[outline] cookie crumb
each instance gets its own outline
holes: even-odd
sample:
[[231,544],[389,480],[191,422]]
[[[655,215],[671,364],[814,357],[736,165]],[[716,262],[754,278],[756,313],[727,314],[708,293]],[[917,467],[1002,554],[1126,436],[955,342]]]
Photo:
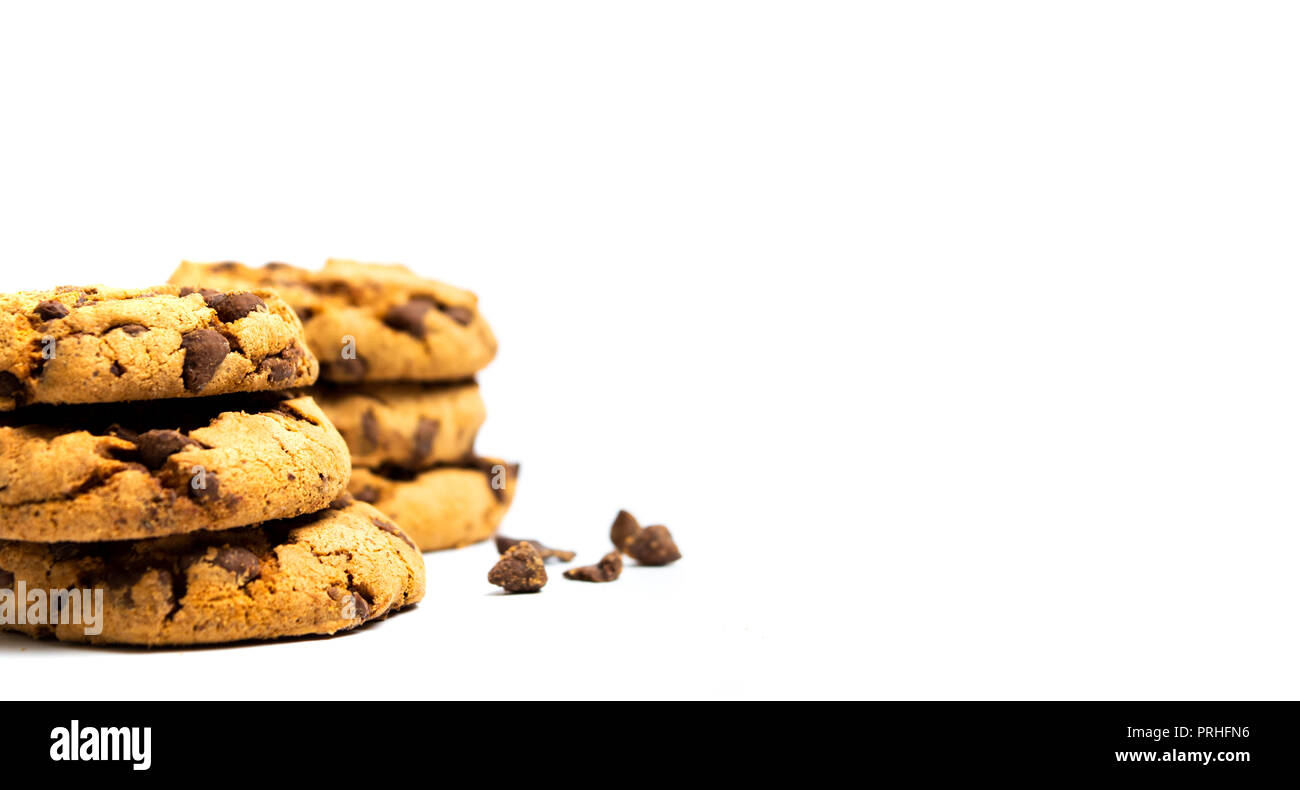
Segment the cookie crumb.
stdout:
[[566,579],[602,583],[617,580],[621,574],[623,564],[621,556],[617,550],[605,555],[597,565],[577,567],[563,572]]
[[548,581],[541,554],[531,543],[524,541],[511,546],[502,556],[488,574],[488,582],[501,587],[508,593],[538,592]]
[[663,566],[679,560],[682,556],[668,529],[662,525],[655,525],[642,529],[624,550],[642,565],[653,566]]
[[576,557],[576,553],[572,551],[551,548],[534,539],[515,539],[497,535],[495,539],[496,546],[499,553],[503,554],[511,547],[523,542],[531,543],[545,562],[554,559],[566,563],[571,561]]
[[627,510],[620,510],[611,527],[610,537],[615,547],[621,551],[632,541],[641,530],[639,523]]

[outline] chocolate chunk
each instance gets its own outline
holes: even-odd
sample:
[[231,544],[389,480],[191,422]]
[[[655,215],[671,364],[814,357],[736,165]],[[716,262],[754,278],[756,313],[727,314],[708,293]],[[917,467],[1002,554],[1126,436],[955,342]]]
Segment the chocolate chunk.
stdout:
[[154,470],[161,468],[170,456],[189,446],[197,446],[198,443],[178,431],[170,430],[154,429],[146,432],[133,439],[137,446],[141,460],[149,469]]
[[12,372],[6,371],[0,371],[0,397],[12,397],[22,392],[24,388],[20,380]]
[[661,525],[654,525],[641,530],[624,550],[641,564],[649,566],[661,566],[669,564],[681,558],[682,556],[668,529]]
[[199,293],[204,299],[211,306],[210,300],[215,298],[219,301],[224,295],[220,292],[209,288],[198,288],[187,286],[181,288],[179,294],[182,298],[194,293]]
[[537,592],[547,583],[547,576],[541,555],[531,543],[521,542],[509,548],[490,571],[487,578],[490,583],[501,587],[508,593]]
[[199,391],[210,382],[230,350],[230,345],[226,338],[217,331],[210,329],[199,329],[183,335],[181,346],[186,352],[183,368],[183,376],[185,388],[190,391]]
[[495,539],[496,546],[499,554],[504,554],[509,548],[522,542],[527,542],[532,544],[542,557],[544,561],[555,559],[561,562],[570,562],[576,557],[575,552],[550,548],[538,541],[531,539],[514,539],[498,535]]
[[232,272],[238,270],[240,266],[239,262],[231,261],[223,261],[212,266],[212,270],[218,272]]
[[187,490],[188,495],[198,503],[206,505],[217,501],[220,497],[219,480],[215,474],[209,471],[202,474],[203,487],[198,486],[198,479],[192,478],[188,481]]
[[252,552],[244,548],[227,546],[220,548],[212,562],[218,566],[235,573],[240,584],[256,579],[260,576],[260,563],[258,557]]
[[137,444],[139,437],[139,432],[127,427],[114,423],[109,426],[106,430],[106,434]]
[[380,430],[377,418],[373,410],[368,409],[362,414],[361,421],[361,427],[363,436],[372,448],[377,447],[380,441]]
[[363,621],[369,618],[372,608],[370,602],[362,595],[359,592],[353,591],[352,595],[356,616]]
[[264,264],[263,268],[269,270],[284,270],[293,268],[290,264],[276,261]]
[[343,510],[352,505],[356,499],[348,492],[343,492],[330,503],[328,507],[333,510]]
[[639,523],[627,510],[620,510],[611,527],[610,537],[615,547],[621,550],[625,549],[641,530]]
[[132,323],[123,325],[117,328],[124,332],[129,336],[134,337],[138,336],[148,331],[148,328],[139,324]]
[[8,589],[12,589],[15,581],[15,577],[13,573],[4,569],[0,569],[0,588]]
[[297,307],[295,311],[301,322],[305,324],[314,316],[316,311],[310,307]]
[[261,366],[266,369],[268,376],[268,381],[275,384],[279,384],[289,380],[293,377],[296,368],[294,364],[281,358],[272,357],[265,359]]
[[56,300],[47,300],[38,304],[35,309],[37,314],[43,321],[47,321],[65,317],[70,313],[69,308],[61,302]]
[[619,552],[615,551],[605,555],[597,565],[583,566],[564,571],[565,579],[602,583],[614,581],[620,577],[623,566],[622,558]]
[[378,528],[399,538],[412,548],[418,550],[416,545],[397,525],[385,519],[372,517],[372,522]]
[[447,315],[459,324],[466,327],[473,320],[474,314],[473,310],[467,307],[453,306],[441,307],[442,312]]
[[323,378],[335,381],[359,381],[363,379],[368,369],[368,364],[359,354],[356,358],[350,359],[341,358],[327,362],[322,361],[322,366],[329,374]]
[[110,372],[116,377],[121,377],[126,372],[119,362],[114,361],[110,367]]
[[233,322],[242,318],[260,308],[264,310],[266,306],[264,300],[255,294],[249,293],[229,294],[217,304],[213,306],[220,320],[227,323]]
[[356,499],[366,503],[373,504],[378,501],[380,495],[377,489],[370,485],[365,485],[360,491],[355,494]]
[[421,416],[418,421],[414,439],[415,445],[416,461],[421,460],[432,454],[434,443],[440,428],[440,422]]
[[404,332],[418,338],[423,338],[426,333],[424,325],[424,318],[428,312],[437,306],[433,301],[421,298],[416,298],[404,304],[392,306],[386,313],[383,320],[386,325],[398,331]]

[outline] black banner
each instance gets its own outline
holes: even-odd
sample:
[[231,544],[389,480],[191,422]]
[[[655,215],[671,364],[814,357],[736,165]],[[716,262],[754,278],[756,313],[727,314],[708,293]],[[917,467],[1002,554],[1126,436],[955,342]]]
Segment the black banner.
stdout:
[[851,770],[865,776],[894,769],[958,776],[1040,777],[1064,773],[1082,777],[1230,777],[1259,772],[1288,773],[1300,730],[1294,723],[1297,703],[1150,702],[910,703],[537,703],[329,702],[5,703],[0,733],[6,772],[38,771],[50,778],[113,774],[128,782],[160,777],[247,780],[250,769],[332,780],[353,774],[379,780],[390,770],[438,773],[467,767],[489,771],[537,771],[557,778],[613,780],[611,770],[681,777],[698,765],[763,779],[780,770],[818,774],[828,770]]

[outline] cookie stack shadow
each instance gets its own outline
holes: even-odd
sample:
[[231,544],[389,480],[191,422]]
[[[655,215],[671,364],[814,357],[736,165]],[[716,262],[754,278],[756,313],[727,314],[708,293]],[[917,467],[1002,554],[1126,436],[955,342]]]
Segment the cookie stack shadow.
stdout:
[[381,512],[347,494],[351,458],[343,438],[314,399],[302,390],[316,381],[319,368],[296,314],[273,291],[242,288],[205,290],[174,285],[139,291],[70,287],[0,296],[0,583],[0,628],[60,640],[147,645],[188,645],[335,633],[387,615],[423,598],[424,562],[411,539]]
[[210,289],[272,289],[291,305],[303,322],[308,345],[321,361],[320,382],[312,394],[347,442],[353,469],[349,489],[355,499],[373,505],[398,523],[423,551],[456,548],[486,539],[496,531],[514,497],[519,465],[476,454],[475,441],[486,414],[475,375],[493,360],[498,345],[471,292],[419,277],[403,266],[330,259],[320,271],[276,263],[254,268],[237,263],[183,263],[171,278],[173,284]]

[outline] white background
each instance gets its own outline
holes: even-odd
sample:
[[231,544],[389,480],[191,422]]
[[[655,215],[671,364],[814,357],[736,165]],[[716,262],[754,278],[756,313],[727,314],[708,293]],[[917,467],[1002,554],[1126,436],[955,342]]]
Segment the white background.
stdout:
[[496,557],[488,545],[428,556],[429,594],[419,609],[338,639],[186,651],[95,650],[0,636],[6,697],[145,698],[1298,698],[1300,383],[1296,363],[1300,187],[1299,14],[1284,2],[660,3],[296,3],[6,5],[0,13],[0,290],[83,282],[143,287],[164,280],[181,258],[318,265],[329,255],[398,262],[476,292],[502,343],[497,362],[481,376],[490,416],[479,449],[523,461],[520,496],[502,531],[600,555],[617,508],[671,526],[687,558],[669,569],[630,568],[612,585],[552,581],[541,595],[502,597],[483,578]]

